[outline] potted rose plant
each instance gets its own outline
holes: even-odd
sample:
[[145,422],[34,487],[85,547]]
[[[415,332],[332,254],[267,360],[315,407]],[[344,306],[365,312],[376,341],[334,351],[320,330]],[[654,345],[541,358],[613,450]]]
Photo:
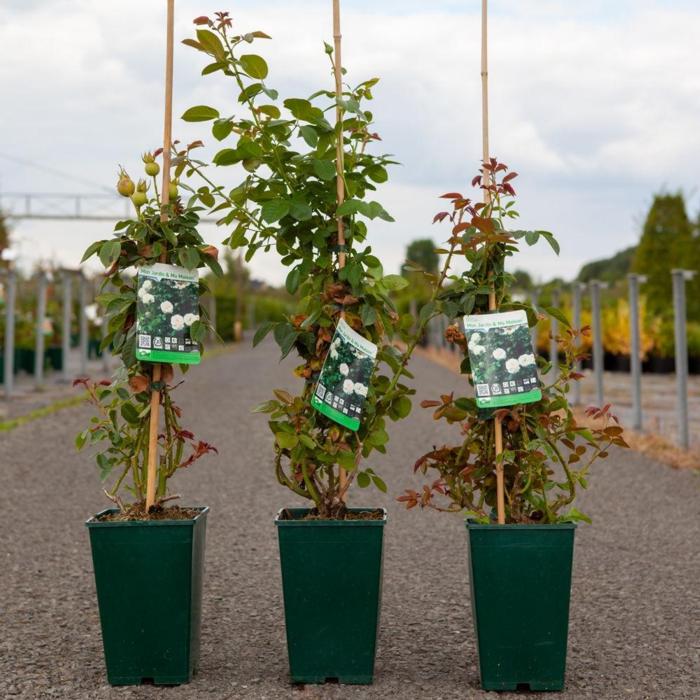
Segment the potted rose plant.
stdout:
[[[196,191],[202,202],[219,214],[220,224],[233,228],[226,241],[231,248],[245,250],[247,261],[259,250],[275,250],[289,270],[285,287],[298,298],[298,308],[283,321],[264,323],[255,334],[255,345],[272,332],[283,356],[298,356],[295,374],[302,382],[297,392],[281,389],[254,410],[268,414],[275,447],[271,461],[278,482],[305,506],[280,509],[276,519],[280,547],[290,670],[293,682],[322,682],[332,678],[348,684],[372,682],[380,602],[384,509],[369,506],[349,507],[345,503],[351,487],[387,489],[383,479],[363,461],[376,452],[386,452],[388,421],[403,419],[411,409],[407,364],[417,336],[408,334],[414,320],[397,313],[390,295],[408,283],[400,275],[387,275],[367,244],[368,220],[392,218],[371,195],[387,178],[388,157],[371,152],[379,137],[371,129],[372,115],[363,105],[371,98],[376,78],[336,91],[323,89],[306,98],[278,99],[278,93],[267,85],[268,65],[260,55],[245,52],[248,44],[269,37],[262,32],[238,33],[226,12],[212,18],[198,17],[196,37],[183,42],[210,57],[203,74],[222,74],[233,82],[239,95],[234,117],[205,105],[191,107],[182,117],[190,121],[212,121],[213,138],[227,143],[212,159],[216,166],[239,166],[245,177],[232,189],[215,184],[202,163],[189,159],[186,172],[201,174],[205,183]],[[324,45],[336,78],[340,75],[337,46]],[[319,389],[321,372],[325,378],[325,389]]]
[[[109,346],[122,362],[112,381],[91,382],[83,377],[76,382],[85,388],[96,412],[88,427],[76,437],[77,448],[93,447],[105,494],[113,506],[88,519],[108,679],[112,685],[137,684],[150,680],[157,684],[187,683],[197,668],[206,519],[208,508],[172,505],[179,496],[170,492],[170,477],[216,449],[181,425],[182,412],[172,396],[176,385],[174,363],[186,370],[191,357],[172,351],[172,361],[160,365],[136,359],[143,337],[179,342],[197,350],[208,327],[204,308],[191,308],[191,298],[182,306],[183,283],[167,279],[161,284],[142,274],[157,265],[170,270],[194,271],[205,266],[219,273],[216,248],[206,245],[198,232],[198,209],[179,198],[176,184],[169,185],[169,204],[162,203],[155,180],[160,167],[151,154],[144,156],[146,174],[153,179],[150,188],[144,179],[136,185],[122,169],[117,189],[134,203],[135,217],[117,222],[113,238],[96,241],[86,251],[83,261],[96,254],[105,267],[104,283],[111,291],[97,298],[106,310],[107,333],[101,346]],[[154,505],[147,509],[147,491],[149,450],[157,450]],[[148,424],[153,410],[163,413],[152,434]],[[156,330],[146,327],[156,319],[163,327]]]
[[[560,309],[544,307],[566,330],[558,340],[563,360],[552,383],[538,383],[541,399],[519,404],[517,398],[499,395],[495,410],[479,408],[475,397],[445,394],[436,399],[423,400],[422,407],[434,409],[434,418],[460,427],[458,444],[435,446],[416,461],[415,470],[432,477],[420,491],[409,489],[399,499],[409,508],[417,506],[466,515],[470,554],[470,580],[482,686],[487,690],[512,690],[525,683],[533,690],[559,690],[564,683],[572,557],[576,521],[590,520],[573,506],[578,488],[585,488],[592,463],[607,456],[611,446],[626,446],[620,426],[609,405],[585,411],[592,422],[588,426],[575,415],[566,397],[570,386],[582,376],[574,371],[575,361],[582,359],[581,339],[589,329],[574,329]],[[494,294],[496,311],[525,311],[531,327],[539,321],[530,304],[514,301],[508,292],[515,279],[506,270],[506,259],[516,254],[521,241],[531,245],[544,238],[558,254],[558,245],[550,232],[509,230],[508,223],[515,218],[513,179],[506,166],[492,159],[484,163],[472,183],[487,192],[486,203],[475,204],[461,193],[447,193],[453,210],[440,212],[435,219],[452,223],[452,239],[466,259],[467,271],[451,278],[451,284],[439,295],[437,308],[452,319],[487,314],[495,309],[488,297]],[[473,385],[472,373],[490,371],[500,365],[513,378],[534,373],[534,359],[527,332],[491,349],[478,332],[469,335],[456,323],[448,327],[446,337],[464,353],[461,371]],[[505,524],[496,524],[497,488],[496,464],[503,468]],[[541,377],[547,376],[552,364],[537,357]],[[502,450],[497,450],[496,421],[500,422]]]

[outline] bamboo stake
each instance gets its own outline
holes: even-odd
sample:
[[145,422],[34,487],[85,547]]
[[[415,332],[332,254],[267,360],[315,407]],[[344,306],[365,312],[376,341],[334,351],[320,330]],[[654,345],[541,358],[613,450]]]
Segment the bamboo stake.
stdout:
[[[333,22],[334,56],[333,64],[335,83],[336,105],[336,128],[337,132],[336,155],[336,191],[338,208],[344,202],[345,196],[344,169],[343,116],[343,112],[340,102],[342,98],[342,72],[341,41],[342,37],[340,23],[340,0],[333,0]],[[336,216],[337,226],[338,262],[339,269],[344,268],[346,260],[344,223],[342,216]],[[341,467],[339,471],[339,482],[343,503],[345,500],[344,490],[347,480],[347,471]]]
[[[162,187],[161,196],[161,221],[166,222],[168,218],[169,193],[172,133],[173,56],[174,32],[174,0],[167,0],[166,39],[165,92]],[[146,513],[154,505],[157,475],[159,410],[161,397],[161,391],[151,388],[150,408],[149,441],[147,475],[146,504]],[[160,382],[162,374],[161,364],[157,363],[152,366],[152,385]],[[160,260],[166,261],[164,252]]]
[[[340,100],[342,96],[342,71],[340,15],[340,0],[333,0],[334,63],[335,91],[337,100],[336,109],[336,127],[340,130],[337,136],[336,153],[336,180],[337,202],[339,207],[344,201],[345,197],[344,168],[344,151],[342,121],[343,115]],[[340,270],[345,266],[346,256],[344,249],[345,241],[343,217],[337,217],[339,255],[338,256]]]
[[[488,0],[482,0],[482,17],[481,30],[482,34],[481,59],[482,107],[482,141],[483,153],[482,158],[484,163],[488,163],[490,159],[489,142],[488,89],[488,39],[487,24]],[[496,465],[497,495],[497,518],[498,524],[505,524],[504,483],[503,463],[497,458],[503,451],[502,424],[500,418],[494,418]],[[495,288],[492,283],[489,295],[489,310],[497,310]],[[491,182],[490,171],[484,169],[484,184],[488,186]],[[488,206],[491,202],[491,192],[485,188],[484,193],[484,201]]]

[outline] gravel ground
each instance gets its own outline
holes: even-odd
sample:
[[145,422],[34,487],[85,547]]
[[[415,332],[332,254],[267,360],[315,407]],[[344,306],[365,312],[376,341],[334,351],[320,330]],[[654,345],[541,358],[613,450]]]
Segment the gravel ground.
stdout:
[[[192,373],[178,393],[194,431],[218,447],[221,456],[204,459],[177,479],[177,490],[187,495],[187,504],[210,504],[203,613],[201,671],[191,684],[174,688],[110,688],[106,682],[85,518],[103,507],[95,468],[87,454],[75,455],[72,438],[90,415],[86,407],[68,409],[0,436],[0,507],[5,525],[0,576],[0,697],[89,699],[148,698],[298,698],[516,698],[524,694],[483,693],[479,688],[466,570],[466,537],[460,517],[402,510],[392,497],[415,483],[410,466],[418,454],[451,434],[420,409],[394,428],[390,455],[378,462],[389,485],[390,496],[371,491],[354,495],[354,504],[388,507],[382,618],[374,686],[366,687],[327,685],[292,689],[288,682],[278,553],[273,517],[278,508],[296,501],[275,483],[270,464],[270,442],[264,417],[250,414],[249,407],[267,398],[272,388],[291,384],[288,364],[277,364],[275,347],[267,343],[257,352],[244,348],[212,358]],[[594,472],[591,489],[579,506],[593,516],[595,525],[579,527],[574,568],[567,682],[562,698],[660,699],[700,697],[699,643],[700,595],[698,477],[690,472],[675,472],[635,454],[619,452]],[[460,379],[445,369],[418,359],[416,366],[421,398],[457,385]]]
[[[35,377],[23,371],[14,376],[12,398],[8,401],[4,395],[5,387],[0,389],[0,422],[20,417],[68,397],[75,396],[75,392],[72,388],[72,379],[80,375],[80,358],[78,349],[72,349],[68,358],[69,380],[65,382],[62,371],[46,370],[42,386],[38,388],[35,382]],[[119,361],[115,358],[108,357],[104,359],[90,359],[87,364],[87,372],[96,378],[105,376],[109,377],[110,369],[105,370],[105,363],[108,367],[114,367]]]

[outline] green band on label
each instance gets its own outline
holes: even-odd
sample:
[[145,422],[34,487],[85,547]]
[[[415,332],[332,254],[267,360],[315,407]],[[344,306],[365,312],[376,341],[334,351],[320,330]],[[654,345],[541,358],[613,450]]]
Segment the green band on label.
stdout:
[[161,350],[152,350],[136,349],[136,358],[140,361],[159,363],[188,364],[199,364],[201,361],[201,356],[198,351],[192,352],[177,352]]
[[311,400],[311,405],[321,413],[347,428],[354,431],[358,430],[360,426],[360,420],[356,418],[352,418],[320,400],[314,395]]
[[542,393],[540,389],[536,389],[527,392],[508,395],[496,396],[481,398],[477,397],[476,401],[478,408],[489,408],[509,406],[527,403],[531,403],[539,401],[542,397]]

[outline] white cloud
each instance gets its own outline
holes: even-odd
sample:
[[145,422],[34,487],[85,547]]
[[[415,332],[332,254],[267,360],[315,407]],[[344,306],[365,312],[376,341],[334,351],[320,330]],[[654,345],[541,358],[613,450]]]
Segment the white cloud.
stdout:
[[[557,262],[547,250],[529,251],[522,260],[540,278],[556,274],[572,276],[584,261],[609,254],[637,240],[639,215],[657,188],[693,188],[700,158],[700,133],[695,123],[700,110],[700,75],[697,71],[696,37],[700,34],[700,9],[689,3],[595,1],[575,6],[566,0],[504,0],[493,5],[490,27],[491,141],[493,153],[522,173],[517,182],[524,225],[554,230],[562,240],[562,258]],[[8,59],[0,63],[2,152],[61,168],[102,186],[112,186],[118,162],[137,169],[141,152],[160,143],[162,124],[163,4],[126,0],[116,4],[74,0],[4,2],[0,10],[0,45]],[[345,5],[343,25],[345,63],[352,81],[380,75],[374,109],[383,147],[402,162],[379,197],[397,219],[397,224],[376,224],[373,245],[395,271],[411,238],[439,235],[430,223],[441,191],[466,187],[480,158],[479,3],[464,12],[464,3],[445,0],[430,2],[362,2]],[[231,7],[235,21],[248,29],[265,29],[275,40],[259,44],[271,64],[271,83],[284,95],[309,93],[332,82],[320,42],[330,38],[329,2],[261,3],[237,0]],[[15,228],[25,260],[52,256],[73,264],[91,238],[109,235],[109,225],[24,222]],[[176,52],[175,115],[194,103],[212,103],[224,112],[237,109],[226,82],[198,77],[203,63],[195,52],[178,45]],[[82,191],[85,186],[0,159],[0,191]],[[221,2],[179,0],[176,37],[190,35],[192,17],[221,8]],[[254,262],[254,273],[279,282],[284,273],[271,257]],[[202,126],[175,123],[175,133],[183,139],[208,136]],[[221,169],[216,176],[235,179],[237,173]],[[213,241],[222,240],[223,232],[211,231]]]

